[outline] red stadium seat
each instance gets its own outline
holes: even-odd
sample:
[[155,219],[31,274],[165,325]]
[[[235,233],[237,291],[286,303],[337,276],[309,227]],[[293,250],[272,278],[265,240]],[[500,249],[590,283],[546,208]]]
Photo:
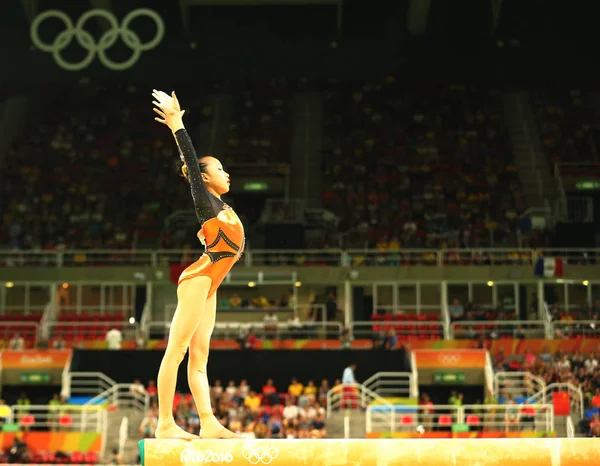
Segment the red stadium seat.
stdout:
[[73,418],[69,415],[64,415],[59,418],[59,426],[64,428],[71,427],[73,423]]
[[438,419],[438,424],[442,426],[451,426],[453,422],[452,421],[452,417],[449,415],[440,415]]
[[87,452],[85,455],[85,463],[90,464],[94,464],[98,463],[99,457],[98,459],[98,454],[95,452]]
[[21,418],[19,422],[20,425],[24,427],[29,427],[35,424],[35,420],[34,416],[29,414],[24,414]]
[[472,426],[476,426],[480,425],[481,421],[478,415],[467,415],[466,420],[466,424]]
[[406,416],[402,416],[400,420],[401,425],[402,425],[406,426],[411,425],[414,423],[414,419],[413,417],[409,415],[404,415]]

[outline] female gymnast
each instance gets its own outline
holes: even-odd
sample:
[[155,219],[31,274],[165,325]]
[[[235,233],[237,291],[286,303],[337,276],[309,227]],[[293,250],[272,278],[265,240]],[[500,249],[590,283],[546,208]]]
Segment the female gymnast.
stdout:
[[167,347],[159,369],[158,382],[159,416],[155,437],[192,439],[198,437],[185,431],[176,425],[172,413],[178,369],[189,347],[188,381],[201,421],[200,438],[234,438],[238,436],[222,426],[213,414],[207,372],[210,338],[214,328],[216,315],[216,290],[243,252],[245,242],[243,226],[234,211],[221,200],[221,195],[228,192],[230,181],[219,160],[206,156],[198,160],[191,140],[184,126],[182,118],[184,113],[174,92],[171,96],[161,91],[153,90],[154,110],[159,116],[155,120],[169,127],[177,143],[182,161],[182,173],[189,183],[197,217],[201,227],[197,237],[205,244],[205,253],[193,264],[184,270],[179,278],[177,292],[178,304],[171,324]]

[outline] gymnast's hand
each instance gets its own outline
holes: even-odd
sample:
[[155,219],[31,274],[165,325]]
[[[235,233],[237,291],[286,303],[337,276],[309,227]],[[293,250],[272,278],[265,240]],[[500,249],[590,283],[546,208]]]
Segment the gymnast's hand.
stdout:
[[156,116],[155,120],[169,127],[173,133],[184,127],[182,118],[186,110],[182,111],[174,90],[170,96],[163,91],[153,90],[152,94],[154,98],[153,105],[155,105],[154,112],[158,114],[160,118]]

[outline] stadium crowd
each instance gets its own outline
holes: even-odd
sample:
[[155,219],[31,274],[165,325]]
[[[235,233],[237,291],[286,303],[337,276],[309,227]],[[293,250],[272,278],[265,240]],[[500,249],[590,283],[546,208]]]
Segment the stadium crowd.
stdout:
[[[383,80],[363,83],[328,81],[316,83],[278,79],[238,86],[227,84],[185,92],[190,126],[213,119],[212,90],[231,95],[232,113],[223,156],[225,164],[290,164],[293,130],[292,100],[297,92],[307,89],[323,91],[323,206],[339,217],[339,230],[312,246],[376,247],[382,251],[404,248],[449,248],[515,245],[517,227],[527,228],[518,218],[526,207],[502,112],[502,90],[482,86],[399,83],[391,76]],[[60,92],[50,92],[36,107],[35,124],[10,147],[1,190],[3,219],[0,240],[13,250],[53,250],[97,248],[170,247],[175,244],[164,231],[163,219],[189,201],[188,189],[175,172],[176,148],[145,117],[148,100],[145,90],[131,85],[110,86],[84,79],[69,90],[70,100],[59,99]],[[539,116],[541,138],[551,158],[558,153],[568,160],[597,158],[594,125],[580,92],[555,90],[534,96],[531,101]],[[393,266],[405,262],[400,258],[388,258]],[[546,240],[543,234],[533,242],[542,246]]]
[[[585,412],[579,426],[581,431],[589,436],[600,437],[600,367],[597,353],[595,352],[585,355],[579,351],[567,354],[560,350],[554,353],[549,352],[548,347],[544,347],[540,353],[536,355],[532,350],[527,350],[524,355],[507,356],[502,348],[492,355],[495,371],[520,371],[529,372],[535,376],[542,378],[547,385],[555,383],[569,383],[581,389],[584,399]],[[509,399],[505,391],[501,386],[499,403]]]
[[[327,402],[327,393],[330,388],[328,381],[324,379],[318,387],[311,380],[304,384],[296,379],[292,379],[287,391],[279,391],[270,379],[258,390],[252,389],[243,379],[237,384],[232,380],[225,385],[218,379],[211,388],[211,399],[214,413],[223,425],[244,438],[284,438],[291,439],[324,438],[327,432],[324,406]],[[179,393],[175,397],[173,409],[175,419],[178,425],[189,432],[198,434],[200,429],[200,419],[191,395]],[[157,395],[155,381],[150,381],[146,389],[151,397],[152,405],[139,428],[141,436],[145,438],[152,437],[157,424]],[[139,381],[132,386],[132,390],[143,388]],[[334,387],[342,383],[339,379],[335,382]]]

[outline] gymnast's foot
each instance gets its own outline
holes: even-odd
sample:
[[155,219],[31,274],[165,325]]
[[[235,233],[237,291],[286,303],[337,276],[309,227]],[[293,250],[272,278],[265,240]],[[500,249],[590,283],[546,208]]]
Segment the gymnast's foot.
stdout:
[[173,420],[168,421],[159,422],[155,432],[155,438],[176,439],[190,440],[197,439],[198,436],[187,432],[178,426]]
[[240,436],[231,431],[220,424],[214,416],[206,418],[202,418],[201,423],[200,438],[205,439],[232,439],[241,438]]

